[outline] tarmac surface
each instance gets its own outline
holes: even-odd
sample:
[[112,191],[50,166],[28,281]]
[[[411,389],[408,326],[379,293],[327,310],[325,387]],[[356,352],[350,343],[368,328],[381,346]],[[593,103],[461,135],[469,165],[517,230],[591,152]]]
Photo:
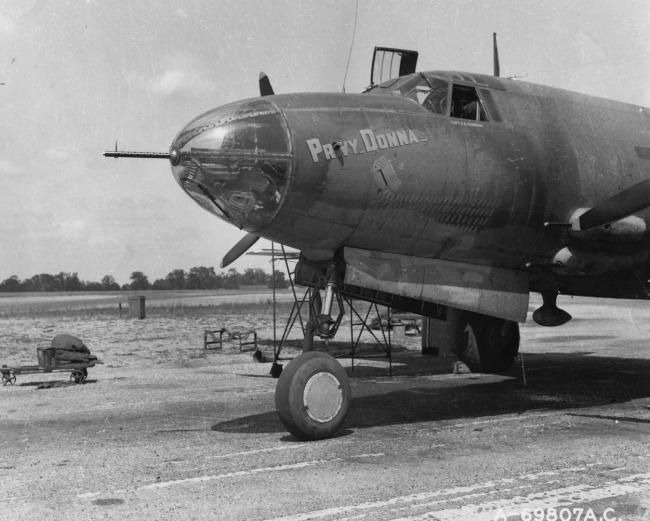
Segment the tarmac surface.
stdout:
[[576,299],[563,306],[576,318],[566,326],[549,330],[527,322],[521,328],[524,371],[519,360],[509,375],[442,374],[440,363],[413,350],[394,354],[395,377],[387,377],[385,359],[362,360],[352,376],[353,404],[342,435],[319,442],[299,442],[285,432],[274,411],[274,380],[267,375],[271,364],[254,362],[250,354],[231,349],[175,364],[113,367],[105,364],[90,369],[87,384],[36,389],[37,383],[61,381],[63,373],[19,375],[16,386],[0,387],[0,519],[92,519],[355,520],[526,520],[571,521],[650,520],[650,305],[646,303]]

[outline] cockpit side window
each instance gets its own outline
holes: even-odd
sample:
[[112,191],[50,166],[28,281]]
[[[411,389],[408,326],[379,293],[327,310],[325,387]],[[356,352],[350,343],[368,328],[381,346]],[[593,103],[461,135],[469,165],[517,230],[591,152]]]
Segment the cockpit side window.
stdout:
[[487,121],[487,116],[481,100],[477,92],[475,87],[464,85],[454,84],[452,90],[451,117],[479,121]]
[[469,84],[452,83],[446,78],[427,73],[419,73],[390,80],[380,85],[373,87],[365,92],[373,94],[388,94],[406,97],[416,102],[432,113],[455,118],[477,121],[501,121],[493,96],[489,89]]
[[481,88],[479,91],[482,100],[484,104],[484,107],[488,115],[488,119],[491,121],[501,122],[502,120],[493,96],[491,91],[489,89]]
[[422,77],[422,81],[417,85],[410,92],[406,93],[406,96],[416,101],[426,109],[434,113],[444,115],[448,115],[448,82],[440,79]]
[[369,90],[366,92],[381,94],[381,93],[402,96],[409,98],[421,105],[428,110],[434,113],[444,115],[448,115],[449,111],[448,106],[448,81],[433,77],[427,77],[421,73],[412,76],[402,77],[395,80],[391,80]]

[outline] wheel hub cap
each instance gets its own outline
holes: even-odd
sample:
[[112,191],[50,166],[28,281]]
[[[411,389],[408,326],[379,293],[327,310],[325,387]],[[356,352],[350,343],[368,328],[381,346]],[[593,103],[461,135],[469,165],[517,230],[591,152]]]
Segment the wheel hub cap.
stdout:
[[334,419],[340,410],[343,400],[343,395],[340,383],[336,377],[330,373],[326,372],[320,372],[313,375],[308,381],[304,389],[303,400],[305,409],[309,417],[313,420],[320,423],[326,423]]

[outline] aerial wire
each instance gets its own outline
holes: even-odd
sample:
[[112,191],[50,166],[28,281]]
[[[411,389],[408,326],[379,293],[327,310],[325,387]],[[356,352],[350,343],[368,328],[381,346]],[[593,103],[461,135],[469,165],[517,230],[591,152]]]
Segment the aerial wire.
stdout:
[[345,85],[347,78],[349,66],[355,38],[356,32],[357,21],[358,13],[358,8],[359,0],[356,0],[355,5],[355,13],[353,25],[353,30],[349,52],[345,70],[345,73],[343,83],[342,92],[345,93]]
[[560,67],[551,67],[530,72],[508,76],[506,79],[518,79],[550,72],[559,72],[567,70],[576,70],[588,68],[595,65],[600,65],[610,63],[625,62],[637,59],[638,56],[624,55],[618,57],[602,59],[593,61],[586,62],[579,64],[567,65]]

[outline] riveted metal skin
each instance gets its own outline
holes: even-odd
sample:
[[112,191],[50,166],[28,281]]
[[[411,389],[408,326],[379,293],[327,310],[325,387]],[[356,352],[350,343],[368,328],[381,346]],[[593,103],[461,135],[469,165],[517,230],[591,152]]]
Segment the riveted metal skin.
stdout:
[[[555,266],[553,274],[564,293],[640,297],[647,292],[631,279],[630,262],[640,271],[641,280],[648,280],[649,236],[636,237],[633,245],[610,239],[621,262],[611,261],[612,253],[597,240],[586,243],[565,227],[543,226],[549,222],[567,223],[577,209],[593,207],[650,176],[650,160],[641,152],[650,148],[650,120],[647,109],[567,91],[483,75],[435,71],[421,76],[448,82],[450,91],[454,85],[474,87],[487,107],[486,120],[469,120],[430,111],[414,99],[394,94],[389,87],[373,89],[365,94],[320,93],[271,95],[224,106],[195,119],[175,139],[171,150],[179,149],[180,162],[172,171],[184,190],[204,208],[246,230],[301,250],[305,259],[315,262],[333,258],[336,252],[348,248],[530,272],[530,290],[539,289],[538,274],[526,266]],[[552,263],[557,252],[572,245],[575,252],[585,248],[611,268],[606,278],[599,272],[568,272]],[[634,213],[643,221],[650,219],[650,209]],[[594,231],[590,237],[606,236]]]

